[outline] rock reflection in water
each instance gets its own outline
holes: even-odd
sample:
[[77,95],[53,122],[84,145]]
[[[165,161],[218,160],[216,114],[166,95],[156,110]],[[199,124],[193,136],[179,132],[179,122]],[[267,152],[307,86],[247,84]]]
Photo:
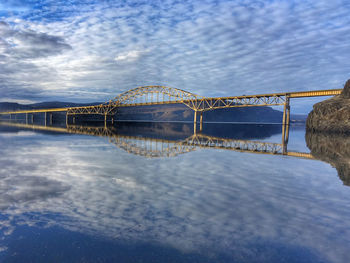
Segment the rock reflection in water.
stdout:
[[331,164],[337,170],[339,178],[343,181],[344,185],[350,186],[350,137],[345,135],[339,134],[324,133],[314,132],[306,132],[305,138],[307,146],[311,150],[311,154],[317,159],[324,161]]

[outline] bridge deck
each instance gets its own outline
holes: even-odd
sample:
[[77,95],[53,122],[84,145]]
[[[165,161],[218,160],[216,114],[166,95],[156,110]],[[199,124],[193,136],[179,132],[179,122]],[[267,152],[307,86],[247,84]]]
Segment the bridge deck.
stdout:
[[41,113],[50,112],[67,112],[67,114],[105,114],[113,112],[113,109],[120,107],[145,106],[152,105],[177,104],[182,103],[195,110],[203,111],[224,108],[235,107],[268,106],[285,105],[287,102],[287,98],[300,98],[307,97],[330,96],[339,95],[342,91],[342,89],[333,89],[329,90],[321,90],[297,92],[276,93],[268,94],[248,95],[224,97],[203,97],[196,99],[189,99],[173,98],[173,100],[128,103],[114,104],[103,104],[92,106],[76,107],[58,108],[44,109],[22,110],[16,111],[0,112],[0,115],[19,114]]

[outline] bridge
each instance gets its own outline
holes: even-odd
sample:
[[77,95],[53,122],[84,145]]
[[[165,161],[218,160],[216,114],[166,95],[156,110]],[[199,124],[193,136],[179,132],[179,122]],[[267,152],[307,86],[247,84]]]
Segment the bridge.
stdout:
[[4,125],[13,127],[54,132],[104,137],[111,143],[131,154],[137,155],[148,158],[157,158],[172,157],[194,151],[197,149],[213,149],[228,150],[248,153],[291,156],[300,158],[315,159],[310,153],[288,151],[287,146],[288,142],[284,141],[279,143],[251,140],[231,139],[223,138],[195,133],[184,139],[165,139],[152,137],[138,136],[134,136],[118,134],[117,128],[113,126],[93,126],[69,125],[66,127],[58,127],[30,124],[10,122],[3,122]]
[[0,112],[0,116],[8,115],[9,119],[16,118],[20,114],[25,114],[26,123],[34,123],[34,114],[39,113],[44,113],[45,124],[52,124],[53,112],[64,112],[66,115],[66,125],[68,126],[71,122],[75,125],[75,115],[103,115],[105,126],[109,123],[113,124],[115,115],[117,114],[119,108],[123,107],[146,106],[153,105],[176,104],[183,104],[194,111],[194,129],[196,133],[197,121],[197,115],[200,114],[200,130],[202,130],[203,118],[203,112],[216,109],[240,107],[273,106],[284,106],[282,123],[283,127],[283,140],[288,140],[288,134],[285,128],[290,122],[290,100],[296,98],[314,97],[323,96],[332,96],[340,94],[342,89],[321,90],[297,92],[274,93],[270,94],[250,95],[223,97],[205,97],[198,95],[179,89],[162,86],[141,86],[122,93],[113,99],[105,103],[99,105],[80,107],[74,107],[45,109],[23,110],[16,111]]

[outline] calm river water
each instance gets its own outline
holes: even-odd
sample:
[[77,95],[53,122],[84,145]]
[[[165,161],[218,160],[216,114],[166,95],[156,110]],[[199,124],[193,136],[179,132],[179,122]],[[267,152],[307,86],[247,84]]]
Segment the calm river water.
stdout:
[[[300,158],[277,154],[261,154],[261,148],[268,152],[281,145],[281,126],[275,125],[204,124],[203,132],[193,137],[193,124],[175,123],[117,123],[113,128],[95,127],[89,128],[71,127],[65,132],[65,128],[26,127],[22,125],[10,124],[0,126],[0,262],[221,262],[340,262],[345,263],[350,262],[350,189],[338,176],[337,170],[327,163],[307,158]],[[310,152],[305,143],[305,133],[303,126],[291,127],[287,151],[305,153]]]

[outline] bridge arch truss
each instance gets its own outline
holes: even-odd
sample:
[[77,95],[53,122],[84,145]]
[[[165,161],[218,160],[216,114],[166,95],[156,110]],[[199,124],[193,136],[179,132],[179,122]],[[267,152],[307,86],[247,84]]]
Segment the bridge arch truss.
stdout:
[[195,109],[196,101],[204,99],[204,97],[185,91],[185,90],[163,86],[156,85],[154,86],[143,86],[132,89],[121,94],[110,101],[108,105],[113,105],[117,107],[137,106],[146,105],[171,104],[177,103],[184,104],[192,109]]

